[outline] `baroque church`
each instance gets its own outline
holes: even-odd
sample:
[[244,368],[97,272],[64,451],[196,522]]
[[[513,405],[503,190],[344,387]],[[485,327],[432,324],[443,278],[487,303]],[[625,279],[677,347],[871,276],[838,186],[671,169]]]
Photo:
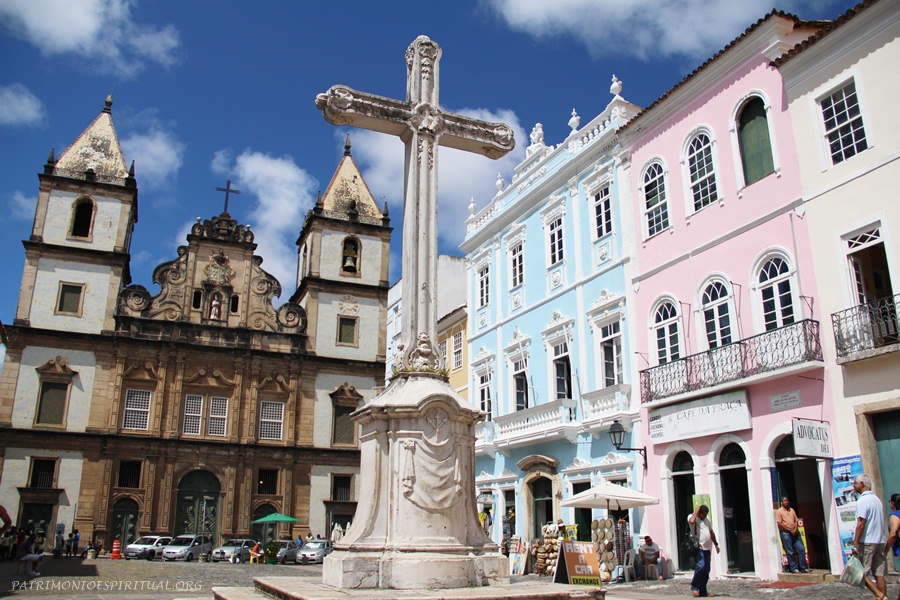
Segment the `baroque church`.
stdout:
[[[264,269],[250,228],[226,212],[196,222],[171,261],[158,265],[152,274],[157,293],[130,279],[130,250],[138,216],[138,192],[134,164],[127,168],[111,118],[111,97],[102,112],[58,159],[52,151],[42,171],[32,233],[24,242],[25,262],[16,317],[11,325],[0,390],[0,500],[20,527],[48,532],[80,530],[81,536],[111,549],[114,538],[126,543],[145,533],[207,534],[215,545],[231,536],[265,538],[327,533],[353,519],[360,459],[356,426],[349,416],[383,386],[386,348],[385,331],[391,227],[386,208],[379,209],[350,154],[350,141],[331,181],[299,227],[297,288],[279,308],[272,301],[283,294],[282,284]],[[278,511],[298,520],[266,528],[251,522]]]

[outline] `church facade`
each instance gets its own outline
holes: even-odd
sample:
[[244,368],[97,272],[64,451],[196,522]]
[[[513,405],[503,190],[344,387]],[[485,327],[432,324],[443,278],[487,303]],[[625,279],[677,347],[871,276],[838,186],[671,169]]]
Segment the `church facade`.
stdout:
[[[238,222],[227,212],[196,222],[174,259],[159,265],[152,274],[158,293],[130,281],[129,254],[137,220],[138,191],[133,166],[127,169],[114,129],[109,98],[102,113],[57,160],[52,153],[41,174],[36,215],[29,239],[16,318],[11,327],[0,388],[0,500],[20,527],[54,531],[61,525],[109,548],[115,538],[125,543],[144,533],[205,533],[216,544],[230,536],[267,537],[329,532],[335,524],[347,525],[355,511],[359,455],[355,427],[349,415],[383,386],[390,220],[376,205],[347,148],[333,179],[299,228],[297,289],[280,308],[272,302],[282,294],[282,284],[263,269],[250,226]],[[291,515],[297,522],[264,529],[250,522],[274,512]]]

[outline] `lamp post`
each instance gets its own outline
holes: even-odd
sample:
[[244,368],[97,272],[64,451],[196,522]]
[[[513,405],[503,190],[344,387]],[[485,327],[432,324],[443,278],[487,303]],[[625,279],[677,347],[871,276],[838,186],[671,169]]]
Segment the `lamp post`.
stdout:
[[616,418],[613,422],[608,432],[611,442],[617,450],[634,451],[641,453],[643,460],[643,465],[645,472],[648,467],[646,446],[639,448],[621,448],[624,441],[625,429]]

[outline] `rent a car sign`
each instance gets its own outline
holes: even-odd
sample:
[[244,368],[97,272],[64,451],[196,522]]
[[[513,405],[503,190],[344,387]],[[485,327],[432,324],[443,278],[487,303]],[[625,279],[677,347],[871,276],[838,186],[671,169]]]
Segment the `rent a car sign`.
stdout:
[[599,564],[593,543],[585,542],[563,541],[561,545],[562,552],[560,553],[554,579],[554,583],[567,583],[575,585],[601,585]]

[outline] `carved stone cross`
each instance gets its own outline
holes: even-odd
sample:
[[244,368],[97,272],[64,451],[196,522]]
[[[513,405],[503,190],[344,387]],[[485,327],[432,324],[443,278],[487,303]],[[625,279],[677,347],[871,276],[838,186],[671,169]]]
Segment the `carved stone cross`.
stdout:
[[228,214],[229,194],[241,194],[240,190],[235,189],[231,188],[231,180],[227,180],[225,188],[219,187],[214,188],[216,191],[225,192],[225,202],[224,207],[223,214]]
[[439,105],[439,74],[440,46],[425,36],[419,36],[407,49],[407,97],[405,102],[354,90],[338,84],[316,97],[316,103],[327,121],[335,125],[349,125],[398,136],[405,143],[405,175],[402,265],[402,293],[403,303],[401,329],[402,342],[405,349],[400,362],[401,371],[423,371],[443,369],[443,359],[436,350],[437,306],[435,290],[438,256],[437,201],[437,146],[441,145],[484,155],[495,160],[515,148],[513,131],[508,126],[444,112]]

